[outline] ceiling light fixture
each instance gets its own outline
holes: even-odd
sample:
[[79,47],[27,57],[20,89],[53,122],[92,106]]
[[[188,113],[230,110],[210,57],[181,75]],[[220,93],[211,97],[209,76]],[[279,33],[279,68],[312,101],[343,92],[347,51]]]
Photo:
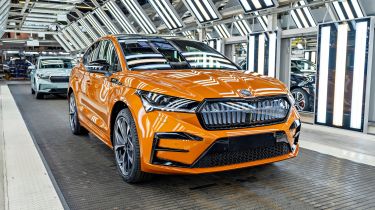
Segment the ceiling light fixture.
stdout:
[[144,31],[145,33],[150,34],[154,34],[157,32],[156,28],[151,21],[146,15],[142,8],[137,1],[131,0],[121,0],[121,1],[127,9],[132,16],[133,16],[136,21]]
[[105,5],[111,13],[112,15],[117,21],[122,28],[125,33],[129,34],[133,34],[137,33],[133,26],[131,25],[129,20],[128,19],[115,2],[111,1],[110,1],[105,4]]
[[219,13],[213,3],[212,0],[184,0],[185,5],[187,6],[190,11],[195,16],[199,23],[203,23],[215,21],[221,19]]

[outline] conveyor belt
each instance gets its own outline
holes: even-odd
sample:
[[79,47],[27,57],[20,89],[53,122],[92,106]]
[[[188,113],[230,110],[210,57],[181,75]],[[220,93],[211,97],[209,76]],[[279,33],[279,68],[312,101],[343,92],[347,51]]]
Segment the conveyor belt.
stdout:
[[29,128],[40,148],[52,172],[63,195],[71,209],[200,209],[204,208],[211,209],[256,209],[310,209],[314,208],[351,209],[375,209],[375,167],[364,165],[322,154],[302,148],[298,158],[273,164],[234,171],[202,175],[186,176],[156,176],[151,182],[135,185],[124,183],[116,171],[112,151],[93,136],[76,137],[71,134],[68,122],[68,105],[66,99],[53,97],[43,100],[34,99],[30,91],[30,86],[24,85],[10,85],[10,89]]

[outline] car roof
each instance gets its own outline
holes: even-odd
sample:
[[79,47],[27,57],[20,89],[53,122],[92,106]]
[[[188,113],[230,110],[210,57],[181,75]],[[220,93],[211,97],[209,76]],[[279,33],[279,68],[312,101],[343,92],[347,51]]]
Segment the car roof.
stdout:
[[135,39],[165,39],[182,40],[195,41],[197,40],[188,39],[183,37],[179,37],[172,35],[166,35],[144,34],[117,34],[119,35],[114,35],[118,40]]

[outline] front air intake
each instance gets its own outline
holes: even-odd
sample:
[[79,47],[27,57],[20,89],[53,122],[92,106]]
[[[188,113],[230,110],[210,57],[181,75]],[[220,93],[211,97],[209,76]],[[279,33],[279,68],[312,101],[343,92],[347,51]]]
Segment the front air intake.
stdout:
[[280,123],[286,120],[290,109],[290,104],[288,98],[285,96],[279,96],[275,97],[264,97],[245,99],[209,99],[205,100],[198,110],[198,117],[203,127],[208,130],[225,129],[230,129],[250,127]]

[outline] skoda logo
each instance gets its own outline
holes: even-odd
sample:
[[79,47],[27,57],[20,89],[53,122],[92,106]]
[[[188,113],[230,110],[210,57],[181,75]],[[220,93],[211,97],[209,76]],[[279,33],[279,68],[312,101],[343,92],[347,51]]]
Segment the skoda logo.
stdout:
[[245,97],[247,97],[252,96],[251,92],[248,90],[244,89],[240,91],[240,94]]

